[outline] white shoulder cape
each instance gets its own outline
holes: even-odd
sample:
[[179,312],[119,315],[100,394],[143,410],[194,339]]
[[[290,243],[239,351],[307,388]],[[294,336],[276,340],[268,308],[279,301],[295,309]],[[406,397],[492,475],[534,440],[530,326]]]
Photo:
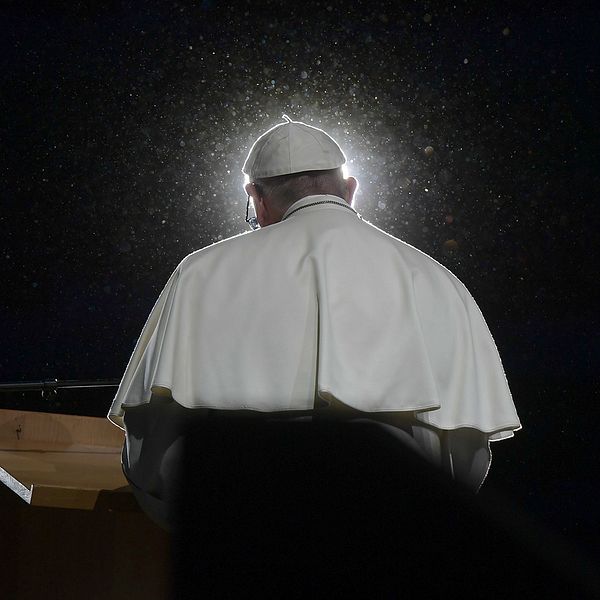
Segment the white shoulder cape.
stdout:
[[107,417],[122,428],[123,408],[149,402],[154,385],[170,389],[174,399],[183,406],[266,411],[313,409],[315,397],[335,398],[356,409],[369,412],[390,411],[414,412],[419,421],[445,431],[467,426],[489,434],[491,441],[509,436],[521,427],[495,343],[474,298],[453,274],[429,256],[360,219],[336,195],[308,196],[292,206],[283,222],[228,239],[190,254],[179,264],[160,295],[142,331]]

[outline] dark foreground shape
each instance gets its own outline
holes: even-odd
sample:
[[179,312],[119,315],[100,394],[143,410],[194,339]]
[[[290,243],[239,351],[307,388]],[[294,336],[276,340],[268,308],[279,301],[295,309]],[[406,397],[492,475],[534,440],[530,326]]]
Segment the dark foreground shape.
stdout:
[[504,505],[483,505],[478,498],[455,485],[376,426],[367,423],[305,422],[266,422],[258,420],[212,419],[199,426],[188,436],[182,482],[173,514],[174,525],[173,546],[175,598],[223,597],[334,598],[489,597],[594,597],[592,573],[567,550],[553,544],[558,541]]

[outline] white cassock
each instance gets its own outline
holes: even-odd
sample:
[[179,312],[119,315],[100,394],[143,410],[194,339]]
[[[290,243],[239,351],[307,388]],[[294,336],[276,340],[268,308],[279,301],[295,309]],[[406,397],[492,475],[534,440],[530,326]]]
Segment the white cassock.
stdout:
[[176,402],[187,408],[263,411],[306,411],[314,408],[316,399],[368,413],[389,425],[398,425],[400,435],[435,464],[449,466],[455,477],[477,489],[485,477],[491,457],[488,442],[508,438],[521,427],[494,340],[474,299],[455,275],[428,255],[361,219],[340,197],[314,194],[291,205],[281,222],[228,239],[190,254],[178,265],[158,299],[142,331],[107,417],[122,428],[124,409],[149,402],[155,388],[167,388]]

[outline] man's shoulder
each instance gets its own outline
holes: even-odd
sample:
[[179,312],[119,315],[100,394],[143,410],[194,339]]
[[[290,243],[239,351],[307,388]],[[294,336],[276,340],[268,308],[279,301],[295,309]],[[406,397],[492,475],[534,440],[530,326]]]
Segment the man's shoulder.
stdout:
[[400,253],[407,258],[409,258],[425,266],[435,269],[439,268],[449,272],[447,268],[436,260],[436,259],[422,250],[399,238],[387,232],[366,220],[362,220],[362,223],[367,226],[366,229],[369,233],[380,240],[383,244],[387,245],[392,249]]
[[392,252],[397,253],[402,257],[404,263],[416,273],[433,280],[440,279],[452,282],[456,288],[467,290],[465,284],[448,268],[431,255],[403,240],[398,238],[363,219],[363,223],[368,226],[369,234],[379,239],[381,243],[387,246]]
[[289,241],[290,236],[302,234],[302,229],[287,222],[281,222],[252,231],[247,231],[216,242],[190,253],[181,262],[178,268],[187,269],[206,264],[211,264],[215,261],[237,260],[243,257],[247,260],[250,255],[277,251],[284,242]]
[[236,253],[236,250],[242,252],[244,246],[250,239],[252,232],[248,231],[220,240],[192,252],[183,258],[179,264],[178,269],[185,270],[199,266],[205,262],[210,262],[226,254]]

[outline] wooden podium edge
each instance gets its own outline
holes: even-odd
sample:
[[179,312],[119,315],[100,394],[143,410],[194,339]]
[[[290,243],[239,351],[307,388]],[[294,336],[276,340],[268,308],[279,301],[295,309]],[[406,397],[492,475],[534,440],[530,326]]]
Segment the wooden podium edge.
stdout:
[[33,484],[30,503],[33,506],[39,506],[59,508],[73,509],[94,510],[100,489],[83,489]]

